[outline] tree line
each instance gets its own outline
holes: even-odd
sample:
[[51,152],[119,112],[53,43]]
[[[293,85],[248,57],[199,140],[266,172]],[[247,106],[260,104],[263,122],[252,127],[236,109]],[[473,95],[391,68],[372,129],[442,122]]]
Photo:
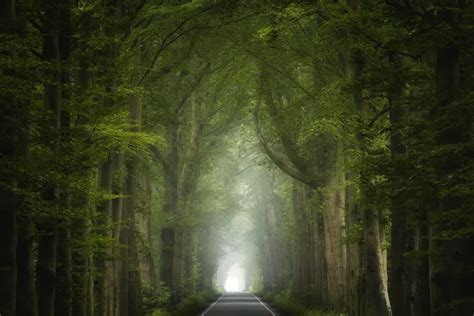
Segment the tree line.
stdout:
[[[2,0],[0,10],[1,119],[0,312],[4,315],[147,315],[158,309],[176,310],[187,304],[204,304],[215,292],[214,278],[224,247],[221,240],[232,243],[225,231],[239,208],[248,208],[253,215],[255,228],[248,237],[256,259],[247,263],[247,283],[269,297],[285,297],[305,305],[357,315],[471,315],[474,305],[472,255],[474,214],[472,206],[473,162],[472,116],[473,88],[473,5],[468,1],[186,1],[123,0],[55,1]],[[244,178],[249,189],[242,194],[242,183],[230,181],[251,170],[254,174]],[[245,194],[247,206],[238,200]]]

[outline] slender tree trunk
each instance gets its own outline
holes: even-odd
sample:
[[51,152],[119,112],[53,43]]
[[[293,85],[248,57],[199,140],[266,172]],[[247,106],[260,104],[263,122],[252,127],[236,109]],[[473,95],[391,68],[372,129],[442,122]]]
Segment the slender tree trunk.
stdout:
[[185,250],[183,254],[183,271],[184,287],[187,292],[193,292],[195,289],[193,285],[193,280],[194,250],[194,243],[195,245],[193,233],[190,229],[184,232],[184,246]]
[[[3,315],[12,316],[16,314],[15,307],[17,279],[16,250],[17,248],[17,204],[16,197],[13,191],[16,184],[16,180],[10,171],[2,170],[1,178],[2,186],[0,193],[0,311]],[[2,141],[0,149],[2,155],[5,157],[13,158],[15,150],[14,142],[9,144]],[[7,135],[14,138],[14,130],[9,128],[2,121],[2,135]],[[1,113],[2,119],[5,113]],[[4,118],[8,120],[8,115]]]
[[[94,289],[96,301],[95,306],[96,310],[95,315],[100,316],[107,315],[107,309],[108,283],[109,271],[107,262],[108,248],[103,248],[94,259],[97,277],[94,282]],[[97,223],[99,236],[105,238],[109,236],[109,228],[112,209],[112,200],[107,196],[104,201],[101,202],[97,209],[98,217]],[[110,158],[99,166],[98,185],[99,190],[104,194],[111,194],[112,188],[112,163]],[[108,247],[109,245],[103,246]]]
[[84,194],[76,198],[78,200],[73,200],[72,205],[80,209],[84,213],[83,218],[76,218],[72,220],[71,229],[71,242],[75,245],[72,249],[71,253],[72,259],[72,295],[73,299],[72,304],[72,316],[87,316],[87,311],[88,299],[87,295],[88,291],[89,267],[88,262],[88,256],[86,253],[84,242],[89,234],[88,223],[86,216],[88,216],[89,202],[88,195]]
[[56,284],[56,270],[57,248],[58,239],[57,236],[57,225],[54,223],[50,224],[38,225],[38,232],[39,236],[38,241],[38,255],[36,269],[37,278],[36,281],[36,285],[38,296],[38,306],[39,316],[54,316]]
[[327,272],[328,270],[327,261],[325,257],[325,249],[326,237],[325,235],[326,227],[323,214],[315,209],[310,210],[314,213],[313,217],[314,225],[314,236],[312,237],[314,240],[314,261],[313,268],[314,266],[313,279],[313,288],[315,299],[314,304],[323,308],[328,306],[328,276]]
[[37,299],[35,286],[33,245],[34,239],[34,226],[30,210],[24,210],[28,213],[19,218],[19,229],[17,249],[17,254],[18,276],[17,280],[18,284],[17,288],[16,305],[16,315],[21,316],[36,316],[38,313]]
[[[361,181],[361,195],[363,198],[360,207],[363,215],[364,243],[364,274],[366,290],[364,313],[365,316],[391,316],[391,308],[388,296],[388,285],[386,281],[386,275],[387,271],[384,271],[384,261],[382,249],[381,230],[380,211],[372,209],[369,205],[364,205],[364,198],[369,198],[370,178],[369,180],[363,170],[360,175]],[[362,76],[365,62],[361,51],[354,51],[351,57],[351,74],[353,80],[358,81]],[[356,109],[362,120],[367,110],[361,90],[354,91],[353,96]],[[363,157],[366,153],[365,144],[366,140],[360,132],[358,135],[358,145]]]
[[[12,167],[5,165],[14,163],[16,156],[16,139],[17,129],[15,118],[17,115],[16,103],[17,101],[15,96],[2,97],[2,103],[0,107],[0,134],[2,135],[0,143],[0,154],[2,158],[2,166],[0,172],[0,264],[0,313],[6,316],[12,316],[16,314],[16,304],[17,270],[16,260],[17,238],[17,209],[18,203],[17,198],[14,192],[17,180]],[[8,0],[0,2],[0,31],[7,34],[16,33],[16,5],[14,0]]]
[[[23,196],[18,200],[18,211],[17,215],[18,227],[18,234],[16,258],[17,266],[16,312],[16,315],[23,316],[36,316],[38,312],[37,296],[35,286],[34,252],[33,245],[35,240],[34,225],[31,206],[28,203],[27,197]],[[29,164],[30,160],[30,156],[28,140],[29,113],[29,109],[26,107],[19,110],[23,127],[18,129],[17,140],[17,163],[23,165]],[[18,186],[24,190],[28,190],[28,180],[23,177],[19,179]]]
[[[170,150],[167,158],[163,165],[166,188],[163,209],[164,207],[165,212],[171,215],[175,215],[177,211],[177,184],[178,164],[177,131],[173,131],[171,137],[170,144]],[[171,290],[174,282],[173,280],[175,275],[174,266],[176,235],[175,227],[165,227],[161,233],[160,280]]]
[[[119,288],[118,293],[119,307],[119,311],[118,315],[122,316],[124,315],[128,315],[129,305],[129,288],[128,275],[129,267],[130,263],[128,251],[128,237],[129,229],[126,227],[131,224],[128,222],[129,217],[129,209],[124,205],[122,212],[122,222],[120,236],[120,244],[121,248],[120,253],[119,278]],[[126,204],[126,201],[123,202]]]
[[364,208],[364,230],[366,281],[367,291],[366,315],[380,316],[391,315],[390,305],[388,299],[388,292],[387,285],[385,281],[386,277],[385,278],[386,271],[384,270],[385,266],[383,263],[382,252],[382,241],[380,238],[380,213],[369,208]]
[[[126,241],[127,249],[127,258],[130,262],[127,266],[127,273],[126,280],[122,280],[127,282],[126,289],[127,294],[126,298],[127,306],[127,312],[125,315],[142,315],[141,283],[139,270],[139,263],[135,223],[136,222],[137,194],[137,185],[139,161],[137,156],[133,156],[126,164],[127,171],[126,192],[127,197],[124,202],[123,211],[123,217],[127,222],[127,226],[125,229],[124,241]],[[141,98],[138,96],[132,96],[130,112],[131,113],[132,131],[140,132],[141,116]],[[125,299],[125,295],[121,296]]]
[[[38,312],[37,296],[36,292],[35,283],[34,252],[33,244],[35,240],[34,225],[31,206],[27,202],[27,197],[23,196],[19,202],[19,207],[17,216],[18,222],[18,235],[16,256],[17,268],[16,310],[16,315],[21,316],[37,316]],[[29,164],[30,160],[30,156],[28,140],[29,113],[26,107],[23,111],[21,120],[23,123],[23,128],[19,129],[17,142],[18,146],[17,163]],[[23,178],[18,183],[19,187],[25,190],[28,188],[28,180]],[[24,157],[24,161],[20,160]]]
[[411,294],[413,302],[413,315],[430,315],[431,311],[430,298],[429,265],[429,246],[428,225],[426,215],[426,211],[424,215],[420,220],[417,227],[414,231],[414,250],[421,255],[413,259],[414,280],[413,281]]
[[[362,308],[362,300],[365,296],[362,286],[361,287],[362,281],[361,270],[362,266],[361,253],[361,239],[357,234],[356,229],[360,224],[361,220],[358,205],[356,202],[355,191],[356,190],[353,184],[348,184],[345,189],[345,204],[346,230],[349,234],[347,237],[347,256],[346,258],[347,262],[346,287],[347,307],[349,316],[360,315]],[[351,183],[353,174],[346,171],[345,177],[346,183]]]
[[[391,249],[391,273],[390,292],[394,316],[410,316],[410,288],[413,281],[410,277],[408,260],[405,255],[408,247],[408,223],[407,218],[409,214],[403,205],[403,198],[398,195],[392,196],[391,207],[392,222]],[[391,155],[395,170],[399,169],[398,164],[402,155],[404,155],[405,151],[400,130],[402,121],[402,105],[401,100],[403,79],[396,76],[390,80],[392,81],[388,92],[388,100],[390,108],[389,115],[391,127],[390,143]],[[391,181],[392,192],[398,192],[403,185],[399,175],[393,175]],[[393,68],[398,70],[401,66],[401,61],[399,57],[392,55],[389,57]]]
[[68,316],[72,315],[72,264],[71,241],[70,220],[66,220],[62,223],[61,223],[58,229],[57,272],[57,292],[55,300],[55,315],[61,315]]
[[[57,266],[55,309],[55,315],[71,316],[72,310],[72,282],[71,223],[70,218],[63,218],[58,225]],[[58,40],[59,44],[61,89],[61,103],[63,99],[71,99],[71,91],[67,88],[70,82],[70,72],[66,70],[69,63],[72,50],[72,20],[71,18],[72,0],[64,0],[59,4],[60,10],[59,33]],[[67,157],[73,149],[70,144],[72,135],[70,130],[71,120],[69,111],[63,109],[61,104],[60,115],[60,131],[59,140],[62,145],[58,149],[59,156],[63,157]],[[71,197],[69,191],[64,194],[61,194],[60,207],[66,209],[71,209]],[[74,169],[76,166],[68,166],[68,168]]]
[[[437,129],[436,144],[446,151],[436,166],[437,179],[439,184],[438,201],[438,206],[431,214],[429,231],[430,237],[430,281],[431,311],[432,315],[448,316],[473,314],[474,306],[474,273],[472,267],[474,263],[474,256],[472,250],[474,239],[472,234],[455,238],[443,238],[443,234],[461,231],[469,228],[463,218],[456,218],[456,212],[472,212],[472,207],[465,206],[467,195],[450,190],[463,177],[460,173],[464,174],[472,155],[472,151],[450,149],[450,147],[460,147],[472,142],[472,106],[468,107],[455,103],[460,96],[461,81],[462,45],[470,45],[463,42],[458,38],[448,40],[444,46],[437,49],[436,66],[436,92],[437,102],[433,115]],[[459,1],[449,8],[441,9],[438,13],[439,23],[455,26],[462,22],[461,13],[464,8]]]
[[[363,237],[358,232],[362,221],[360,209],[359,194],[355,182],[356,174],[351,169],[352,162],[349,158],[349,155],[344,155],[344,165],[346,169],[344,176],[346,184],[344,192],[346,233],[346,246],[347,250],[346,263],[346,289],[347,311],[350,316],[363,315],[365,312],[365,306],[366,288],[364,285],[365,276],[363,271],[364,269],[362,257],[363,241]],[[364,62],[363,58],[355,58],[340,52],[339,57],[341,67],[344,71],[348,79],[356,79],[361,76],[364,66]],[[363,99],[361,90],[353,91],[353,97],[357,110],[361,111]],[[357,149],[357,144],[346,142],[343,146],[344,152],[349,152]]]
[[[36,284],[38,296],[38,306],[39,316],[53,316],[55,303],[56,281],[57,239],[57,220],[54,209],[58,203],[59,197],[59,188],[54,184],[48,184],[43,193],[43,198],[52,205],[51,214],[50,215],[40,219],[37,226],[39,235],[38,242],[38,256],[36,268]],[[48,82],[45,85],[45,107],[51,111],[50,126],[49,132],[44,132],[48,139],[47,144],[53,152],[57,153],[59,140],[61,115],[61,73],[59,41],[59,30],[60,13],[61,9],[59,5],[53,1],[48,1],[44,4],[45,16],[44,20],[43,51],[43,57],[45,61],[50,63],[50,69],[47,73]]]
[[[112,200],[112,220],[113,228],[112,232],[113,244],[112,253],[113,257],[116,257],[120,259],[112,261],[112,275],[110,281],[109,290],[113,293],[109,303],[111,306],[112,315],[120,315],[119,311],[120,311],[121,302],[119,294],[120,293],[121,277],[121,270],[124,259],[127,260],[120,254],[122,253],[121,246],[121,233],[123,225],[122,221],[123,213],[123,197],[118,197]],[[112,166],[113,174],[119,175],[113,183],[112,188],[112,194],[120,196],[124,194],[124,180],[122,175],[125,173],[124,155],[120,153],[114,153],[112,156]]]

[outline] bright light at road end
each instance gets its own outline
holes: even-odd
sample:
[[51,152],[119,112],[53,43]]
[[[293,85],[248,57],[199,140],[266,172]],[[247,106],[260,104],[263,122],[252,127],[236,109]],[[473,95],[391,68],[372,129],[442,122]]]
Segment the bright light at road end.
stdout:
[[243,269],[237,264],[234,264],[230,269],[227,274],[227,277],[224,284],[224,288],[226,292],[242,292],[245,288],[245,273]]

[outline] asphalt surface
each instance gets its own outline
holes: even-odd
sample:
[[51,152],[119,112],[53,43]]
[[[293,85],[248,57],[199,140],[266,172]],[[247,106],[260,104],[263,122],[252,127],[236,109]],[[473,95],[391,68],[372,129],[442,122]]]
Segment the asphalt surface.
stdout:
[[217,300],[205,311],[200,316],[273,316],[278,315],[269,307],[253,294],[244,292],[246,293],[225,293]]

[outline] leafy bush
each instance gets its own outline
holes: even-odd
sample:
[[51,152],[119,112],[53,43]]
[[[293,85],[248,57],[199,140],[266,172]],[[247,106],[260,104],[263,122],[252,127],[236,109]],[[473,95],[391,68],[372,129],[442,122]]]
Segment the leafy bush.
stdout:
[[164,309],[168,306],[170,301],[171,291],[167,287],[160,283],[160,286],[155,290],[148,286],[144,286],[142,294],[143,296],[143,305],[145,314],[152,314],[153,316],[164,315],[166,314],[155,314],[155,311],[159,310]]

